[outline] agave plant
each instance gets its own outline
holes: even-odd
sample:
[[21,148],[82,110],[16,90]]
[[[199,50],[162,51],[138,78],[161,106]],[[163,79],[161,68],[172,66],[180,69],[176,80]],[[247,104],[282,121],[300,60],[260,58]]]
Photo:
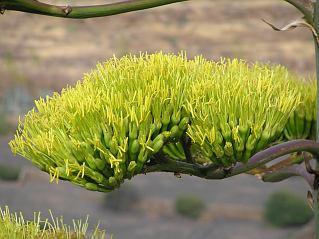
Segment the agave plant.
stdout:
[[[255,153],[284,140],[285,133],[291,128],[290,119],[304,109],[309,100],[307,111],[314,112],[315,94],[310,95],[303,101],[301,96],[307,94],[309,84],[298,79],[281,66],[273,66],[259,64],[249,65],[243,61],[235,60],[207,61],[201,56],[189,61],[185,54],[175,55],[159,53],[154,54],[129,55],[118,59],[114,58],[107,61],[85,76],[83,82],[78,82],[74,88],[69,87],[57,94],[35,102],[36,107],[28,113],[20,125],[14,140],[9,143],[13,151],[32,161],[38,168],[51,174],[51,180],[61,178],[91,190],[109,191],[120,185],[124,180],[146,171],[149,165],[169,159],[193,164],[221,168],[233,167],[238,162],[246,163]],[[299,117],[296,122],[306,138],[310,137],[309,125],[301,125],[304,119]],[[310,118],[310,129],[313,128],[313,118]]]
[[49,219],[45,219],[41,218],[41,213],[34,213],[34,220],[28,220],[24,218],[21,212],[19,214],[10,212],[10,210],[6,205],[5,209],[0,207],[0,239],[14,238],[18,239],[22,239],[26,238],[31,239],[36,239],[40,238],[45,239],[53,239],[51,238],[59,239],[68,238],[81,239],[85,238],[98,239],[107,239],[105,231],[102,230],[101,231],[97,225],[94,230],[91,234],[91,236],[88,236],[88,216],[85,221],[79,220],[73,220],[73,224],[72,226],[64,224],[63,217],[58,218],[53,216],[52,212],[49,210],[51,218]]
[[[319,144],[312,139],[319,141],[319,128],[317,104],[319,97],[316,93],[316,82],[312,80],[304,81],[289,73],[283,68],[257,64],[250,66],[241,61],[222,61],[215,63],[199,57],[188,61],[185,55],[176,56],[160,54],[152,55],[128,56],[118,59],[114,58],[100,65],[73,88],[66,88],[62,93],[36,101],[36,108],[31,111],[20,124],[15,139],[10,142],[13,151],[31,160],[39,168],[50,173],[52,180],[60,178],[92,190],[109,191],[120,185],[124,180],[140,173],[160,171],[189,174],[208,179],[219,179],[243,173],[253,173],[265,181],[276,182],[292,176],[304,176],[313,191],[308,193],[309,201],[313,202],[316,218],[316,238],[319,238],[319,171],[312,168],[309,162],[312,158],[319,159]],[[133,0],[90,6],[59,6],[47,4],[36,0],[0,0],[0,11],[11,10],[68,18],[90,18],[118,14],[184,1],[186,0]],[[268,23],[274,30],[281,31],[293,29],[300,26],[310,28],[314,38],[316,51],[316,68],[319,73],[319,0],[283,0],[295,7],[302,13],[303,19],[295,21],[282,28],[278,28]],[[298,153],[270,167],[264,165],[281,156],[297,152]],[[305,168],[299,163],[305,161]],[[310,152],[311,156],[300,152]]]

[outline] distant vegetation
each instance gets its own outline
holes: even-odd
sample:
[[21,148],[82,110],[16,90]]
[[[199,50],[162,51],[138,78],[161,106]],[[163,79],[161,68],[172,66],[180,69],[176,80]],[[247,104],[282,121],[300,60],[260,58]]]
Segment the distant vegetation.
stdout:
[[137,189],[132,186],[128,186],[125,184],[120,188],[109,193],[105,195],[105,200],[104,205],[107,209],[118,212],[128,211],[132,211],[136,205],[140,201],[140,197],[138,192]]
[[291,226],[297,226],[305,224],[310,221],[313,217],[313,213],[307,204],[303,199],[292,193],[287,191],[279,191],[272,194],[267,201],[265,207],[264,212],[264,216],[266,221],[273,225],[282,227]]
[[17,167],[9,166],[4,164],[0,164],[0,182],[1,180],[6,181],[14,181],[18,180],[20,173],[21,169]]
[[0,110],[0,135],[6,135],[15,131],[14,127]]
[[196,219],[200,217],[203,212],[206,208],[206,204],[199,198],[193,195],[181,195],[176,198],[175,205],[176,212],[181,215],[192,219]]

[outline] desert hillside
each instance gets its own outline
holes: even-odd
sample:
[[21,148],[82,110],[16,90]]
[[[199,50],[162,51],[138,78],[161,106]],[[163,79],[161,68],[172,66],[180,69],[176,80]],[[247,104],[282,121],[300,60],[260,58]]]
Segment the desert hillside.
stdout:
[[[97,62],[105,60],[113,55],[120,56],[128,53],[151,52],[159,51],[174,52],[187,51],[189,57],[200,54],[210,59],[218,59],[222,57],[232,57],[243,58],[250,62],[257,61],[277,63],[285,65],[294,71],[303,74],[313,73],[314,69],[313,59],[314,55],[311,34],[305,29],[299,29],[291,32],[281,33],[272,31],[261,19],[266,19],[279,26],[299,17],[297,12],[283,1],[273,0],[260,0],[256,1],[248,0],[194,0],[149,10],[109,17],[83,20],[72,20],[33,15],[15,12],[8,12],[0,16],[0,73],[1,77],[0,88],[2,92],[10,86],[22,85],[28,88],[34,96],[40,95],[42,91],[59,90],[67,84],[71,84],[82,78],[83,73],[93,68]],[[86,1],[78,0],[77,4],[82,4]],[[71,1],[57,1],[61,3]],[[100,0],[93,3],[104,2]]]

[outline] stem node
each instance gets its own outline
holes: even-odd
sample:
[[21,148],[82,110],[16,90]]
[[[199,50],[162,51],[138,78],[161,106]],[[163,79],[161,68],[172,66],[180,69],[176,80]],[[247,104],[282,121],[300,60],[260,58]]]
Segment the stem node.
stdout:
[[62,9],[66,16],[68,16],[72,11],[72,7],[68,5],[62,8]]

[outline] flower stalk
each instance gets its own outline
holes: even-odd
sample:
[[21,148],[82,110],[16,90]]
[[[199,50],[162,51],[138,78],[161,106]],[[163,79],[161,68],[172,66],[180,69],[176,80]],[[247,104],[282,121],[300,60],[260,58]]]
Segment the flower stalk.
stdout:
[[[315,239],[319,239],[319,199],[318,201],[319,187],[318,181],[319,179],[319,175],[315,175],[314,186],[314,193],[313,191],[314,203],[315,223]],[[316,62],[317,84],[317,120],[319,115],[319,107],[318,109],[319,103],[319,52],[319,45],[318,40],[317,42],[315,38],[314,42],[315,46]],[[314,17],[314,27],[317,33],[319,32],[319,0],[317,0],[315,4]],[[317,121],[316,136],[316,141],[319,142],[319,120],[318,120]],[[318,159],[319,161],[319,157],[316,157],[317,161],[317,169],[319,165]]]
[[185,1],[188,0],[128,0],[115,3],[111,3],[99,5],[75,6],[61,6],[43,3],[39,1],[35,0],[0,0],[0,9],[2,13],[6,10],[18,11],[51,16],[57,17],[68,18],[73,18],[77,19],[88,18],[100,17],[114,15],[128,12],[135,11],[152,8],[169,4]]
[[289,3],[299,10],[304,16],[304,19],[309,23],[313,25],[314,21],[313,15],[314,13],[314,6],[311,0],[283,0]]
[[[319,239],[319,186],[319,175],[315,174],[314,184],[313,186],[314,188],[313,193],[314,203],[315,223],[315,239]],[[316,61],[316,66],[317,86],[317,119],[319,119],[319,88],[319,44],[315,35],[314,36],[315,51]],[[316,0],[314,9],[313,18],[313,25],[315,30],[318,36],[319,28],[319,0]],[[317,120],[316,129],[316,141],[319,142],[319,120]],[[319,167],[319,157],[316,157],[317,163],[317,170]]]
[[[159,163],[151,164],[146,164],[142,173],[159,172],[169,172],[181,174],[186,174],[208,179],[222,179],[235,176],[243,173],[247,173],[251,170],[265,165],[273,160],[286,155],[297,152],[306,152],[311,153],[315,158],[319,157],[319,144],[311,140],[295,140],[276,145],[262,151],[252,156],[248,163],[238,163],[233,167],[228,168],[220,167],[212,167],[212,165],[207,166],[196,164],[192,164],[184,162],[176,161],[161,157],[155,161]],[[274,172],[277,174],[268,174],[264,181],[282,181],[278,179],[286,175],[290,173],[289,177],[294,176],[301,176],[308,182],[314,181],[310,174],[306,172],[302,165],[294,165],[284,168],[282,172]]]

